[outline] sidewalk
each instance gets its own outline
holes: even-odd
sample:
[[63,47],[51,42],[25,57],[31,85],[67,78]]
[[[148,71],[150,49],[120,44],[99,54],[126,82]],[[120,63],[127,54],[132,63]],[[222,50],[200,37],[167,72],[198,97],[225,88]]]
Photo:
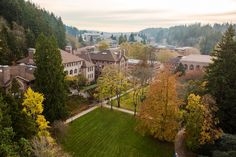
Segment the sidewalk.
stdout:
[[[126,113],[133,115],[134,115],[134,112],[126,109],[120,108],[113,106],[112,108],[115,110]],[[105,104],[102,106],[110,109],[112,107],[109,105]],[[137,114],[137,113],[136,112],[136,114]]]
[[78,114],[70,118],[65,121],[65,124],[67,124],[71,122],[84,115],[96,109],[97,108],[99,107],[97,105],[93,107]]
[[[93,105],[95,106],[91,108],[80,113],[79,113],[76,115],[67,119],[64,123],[67,124],[86,114],[94,110],[100,106],[99,104],[95,104],[97,105]],[[134,112],[129,110],[116,107],[113,106],[113,109],[116,110],[126,113],[134,115]],[[108,100],[105,101],[102,102],[102,103],[104,107],[109,108],[111,107],[108,105],[107,106]],[[124,93],[120,95],[120,97],[134,90],[132,89],[134,88],[132,88],[128,90]],[[113,100],[117,98],[117,96],[115,96],[110,99]]]

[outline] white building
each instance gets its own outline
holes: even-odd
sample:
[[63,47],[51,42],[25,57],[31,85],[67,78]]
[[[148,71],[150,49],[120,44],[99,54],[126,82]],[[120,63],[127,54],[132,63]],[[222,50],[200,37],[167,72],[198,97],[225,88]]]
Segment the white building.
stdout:
[[213,62],[213,57],[208,55],[187,55],[189,56],[184,56],[180,59],[180,63],[182,63],[185,67],[187,72],[190,71],[204,70],[209,64]]

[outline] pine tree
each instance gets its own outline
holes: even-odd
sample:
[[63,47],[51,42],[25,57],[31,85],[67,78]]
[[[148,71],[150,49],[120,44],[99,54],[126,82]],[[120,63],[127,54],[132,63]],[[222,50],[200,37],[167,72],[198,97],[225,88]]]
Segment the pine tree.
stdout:
[[230,133],[236,133],[236,96],[236,82],[235,84],[236,76],[236,50],[235,31],[233,27],[234,26],[230,26],[217,46],[213,54],[214,58],[213,63],[208,66],[206,78],[208,82],[206,87],[210,94],[215,97],[219,109],[218,114],[221,126],[224,131]]
[[0,29],[0,65],[6,65],[10,64],[10,49],[8,48],[7,41],[7,30],[4,26],[1,31]]
[[66,87],[64,69],[62,62],[61,55],[54,37],[45,37],[42,33],[37,40],[36,48],[36,52],[34,57],[37,68],[34,74],[36,79],[35,80],[35,87],[38,92],[42,93],[45,97],[45,103],[44,101],[45,107],[44,114],[49,121],[51,122],[58,119],[64,118],[66,115],[65,101],[66,97]]

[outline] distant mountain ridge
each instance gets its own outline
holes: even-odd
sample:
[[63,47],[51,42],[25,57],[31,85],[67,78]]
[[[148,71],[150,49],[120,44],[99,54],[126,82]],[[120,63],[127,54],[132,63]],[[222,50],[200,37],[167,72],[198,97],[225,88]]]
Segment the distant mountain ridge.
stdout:
[[[221,24],[207,25],[203,25],[199,23],[195,24],[189,25],[183,25],[175,26],[168,28],[149,28],[139,31],[144,34],[145,34],[150,41],[153,41],[159,44],[170,45],[178,46],[179,47],[190,46],[198,48],[203,54],[210,54],[219,40],[221,39],[222,35],[230,25],[229,23]],[[234,27],[236,28],[236,26],[234,23]]]

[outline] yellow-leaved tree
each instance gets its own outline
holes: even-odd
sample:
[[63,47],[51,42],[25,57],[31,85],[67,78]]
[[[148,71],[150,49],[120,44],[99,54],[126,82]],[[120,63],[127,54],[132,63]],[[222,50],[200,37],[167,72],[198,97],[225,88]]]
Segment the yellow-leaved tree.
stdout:
[[219,122],[217,118],[215,117],[215,113],[218,109],[214,100],[210,95],[205,95],[202,97],[198,95],[192,94],[191,93],[188,97],[188,102],[186,108],[186,109],[183,114],[185,123],[186,139],[186,143],[189,149],[194,150],[195,150],[200,147],[200,146],[208,143],[212,143],[216,140],[220,138],[222,134],[222,130],[216,126]]
[[179,106],[182,101],[178,98],[176,90],[176,75],[171,74],[171,72],[167,69],[158,75],[150,86],[146,99],[142,105],[140,110],[139,117],[140,123],[138,126],[139,129],[145,133],[148,133],[152,135],[156,138],[162,141],[166,141],[170,142],[174,141],[175,137],[180,126],[178,121],[179,115]]
[[50,134],[47,129],[49,128],[48,124],[50,123],[45,119],[44,115],[42,115],[43,109],[43,102],[44,98],[43,95],[37,92],[35,92],[30,88],[28,88],[24,95],[24,100],[22,104],[23,108],[23,110],[22,111],[27,114],[27,115],[32,117],[36,122],[38,126],[38,136],[42,136],[49,137],[50,135]]

